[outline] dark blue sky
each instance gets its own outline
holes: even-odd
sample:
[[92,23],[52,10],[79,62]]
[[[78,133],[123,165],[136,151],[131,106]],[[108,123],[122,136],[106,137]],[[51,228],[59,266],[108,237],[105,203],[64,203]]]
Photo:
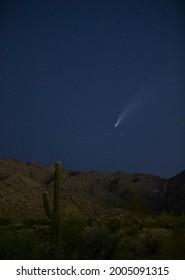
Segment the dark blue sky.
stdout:
[[[169,177],[185,169],[185,21],[185,1],[177,0],[62,0],[45,1],[7,0],[0,7],[0,129],[0,158],[15,158],[24,162],[33,160],[42,165],[51,164],[60,159],[64,168],[85,171],[93,170],[102,171],[113,171],[142,172]],[[116,122],[123,111],[124,116],[122,122],[115,128]]]

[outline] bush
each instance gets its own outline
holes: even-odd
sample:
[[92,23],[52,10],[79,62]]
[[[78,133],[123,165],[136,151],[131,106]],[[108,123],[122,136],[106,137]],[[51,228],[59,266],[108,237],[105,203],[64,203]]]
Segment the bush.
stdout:
[[44,245],[39,241],[37,239],[33,231],[18,231],[18,232],[11,229],[6,229],[6,231],[1,230],[0,233],[0,259],[3,260],[8,260],[12,259],[17,260],[24,260],[41,259],[46,258],[46,248],[44,243]]
[[148,233],[150,234],[145,234],[144,238],[143,236],[142,245],[143,253],[147,258],[151,259],[156,258],[158,258],[162,244],[162,239],[160,235],[156,234],[152,234]]

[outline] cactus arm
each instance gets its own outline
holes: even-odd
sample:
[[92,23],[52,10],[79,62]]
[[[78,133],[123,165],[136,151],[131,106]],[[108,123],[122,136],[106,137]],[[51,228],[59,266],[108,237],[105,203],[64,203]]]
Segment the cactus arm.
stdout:
[[44,191],[43,194],[43,201],[45,212],[48,218],[51,220],[52,215],[51,212],[50,204],[48,196],[48,192],[46,191]]

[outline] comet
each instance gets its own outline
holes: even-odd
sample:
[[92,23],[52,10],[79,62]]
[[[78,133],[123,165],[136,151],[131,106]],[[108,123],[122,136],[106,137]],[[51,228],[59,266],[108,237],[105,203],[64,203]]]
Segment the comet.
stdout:
[[125,116],[126,110],[124,110],[121,114],[117,120],[115,124],[115,128],[120,125]]

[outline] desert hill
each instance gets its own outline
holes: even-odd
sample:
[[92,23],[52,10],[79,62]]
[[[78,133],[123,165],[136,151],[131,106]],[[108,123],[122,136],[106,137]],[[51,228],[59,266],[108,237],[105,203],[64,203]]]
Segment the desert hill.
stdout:
[[[132,174],[124,172],[81,172],[69,170],[62,170],[62,208],[69,207],[78,208],[80,212],[86,216],[95,216],[109,212],[114,213],[132,210],[146,212],[150,214],[157,214],[163,212],[164,210],[181,212],[185,210],[185,170],[173,178],[165,179],[157,176],[146,174]],[[42,194],[46,190],[49,192],[50,200],[52,204],[53,194],[54,166],[50,166],[44,167],[32,162],[25,164],[13,159],[0,159],[0,217],[14,216],[17,217],[45,217]]]

